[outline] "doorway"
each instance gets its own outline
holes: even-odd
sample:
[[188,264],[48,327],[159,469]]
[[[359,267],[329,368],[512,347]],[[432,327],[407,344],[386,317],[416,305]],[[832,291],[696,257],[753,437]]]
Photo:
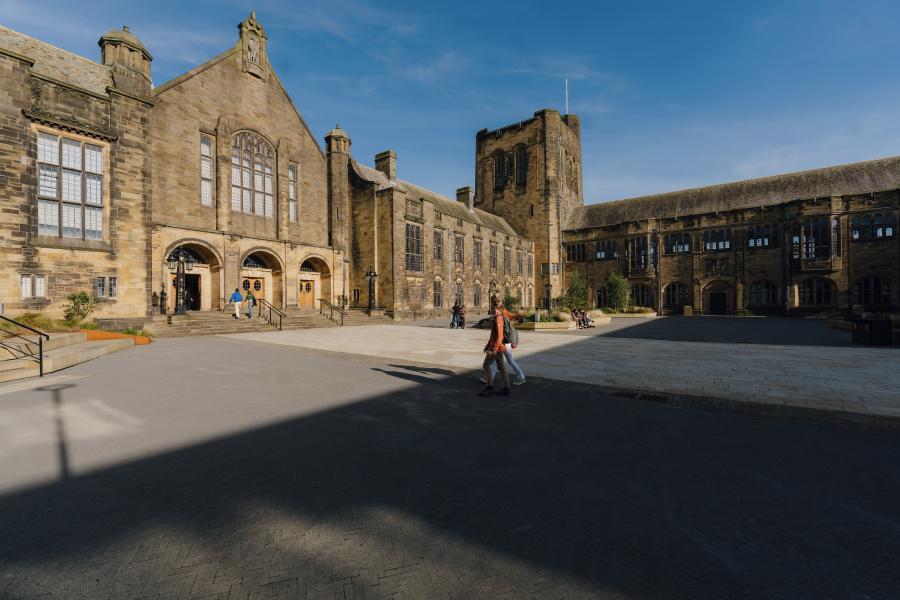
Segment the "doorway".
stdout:
[[[184,276],[185,287],[184,292],[184,302],[186,310],[195,311],[201,310],[201,276],[198,274],[186,274]],[[169,292],[171,300],[167,303],[173,310],[177,305],[177,287],[176,285],[177,275],[172,275],[171,286]]]
[[299,282],[298,295],[298,305],[302,308],[315,308],[315,286],[313,281],[309,280],[302,280]]
[[709,292],[709,314],[714,315],[728,315],[727,302],[728,296],[726,292]]
[[265,293],[265,281],[263,278],[255,277],[243,277],[242,284],[243,294],[246,296],[250,291],[258,302],[266,298]]

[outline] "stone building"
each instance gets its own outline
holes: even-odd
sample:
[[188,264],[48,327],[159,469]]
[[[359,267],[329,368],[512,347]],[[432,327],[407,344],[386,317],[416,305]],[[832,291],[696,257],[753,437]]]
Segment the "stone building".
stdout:
[[896,229],[900,195],[900,157],[896,157],[586,206],[576,212],[563,235],[567,256],[565,271],[568,277],[577,272],[586,280],[594,305],[605,305],[604,283],[611,272],[628,277],[634,303],[667,313],[681,313],[687,305],[697,314],[825,313],[854,310],[891,310],[900,305],[900,239]]
[[582,179],[581,131],[579,117],[544,108],[520,123],[475,134],[475,189],[461,187],[453,200],[397,177],[397,156],[389,150],[376,156],[373,169],[352,158],[350,136],[337,126],[319,145],[268,61],[266,32],[253,14],[239,24],[235,46],[160,87],[151,85],[152,54],[128,28],[101,36],[99,63],[0,26],[0,300],[11,313],[40,310],[59,317],[68,293],[90,290],[98,302],[97,318],[142,321],[158,310],[164,292],[171,310],[174,298],[172,259],[183,258],[190,267],[185,279],[189,308],[199,311],[223,310],[232,289],[249,290],[281,309],[315,308],[322,301],[364,308],[369,303],[367,273],[377,272],[373,302],[396,318],[442,317],[455,301],[482,315],[492,294],[515,297],[522,306],[545,306],[547,295],[560,296],[576,272],[586,280],[592,304],[604,305],[604,285],[611,272],[628,277],[634,303],[664,312],[733,313],[825,312],[900,306],[900,239],[895,230],[900,197],[900,157],[585,206]]

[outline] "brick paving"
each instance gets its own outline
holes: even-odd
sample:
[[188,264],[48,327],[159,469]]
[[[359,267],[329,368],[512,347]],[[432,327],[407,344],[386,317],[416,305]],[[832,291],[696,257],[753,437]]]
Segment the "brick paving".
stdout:
[[22,600],[53,598],[97,600],[283,598],[536,598],[896,598],[900,592],[895,558],[900,552],[900,473],[897,434],[841,429],[821,424],[686,410],[637,399],[608,396],[595,386],[561,386],[548,381],[529,383],[507,399],[478,399],[476,381],[439,368],[403,361],[324,355],[313,351],[221,338],[165,340],[67,370],[41,382],[0,385],[0,598]]

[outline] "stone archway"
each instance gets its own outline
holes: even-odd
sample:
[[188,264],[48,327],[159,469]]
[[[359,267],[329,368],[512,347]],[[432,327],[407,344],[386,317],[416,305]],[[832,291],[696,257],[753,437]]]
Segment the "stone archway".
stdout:
[[283,308],[284,304],[283,275],[283,265],[280,258],[271,250],[264,248],[255,248],[243,253],[240,264],[238,285],[242,295],[246,295],[252,292],[258,301],[264,300],[279,308]]
[[726,315],[733,314],[735,310],[735,293],[731,285],[724,281],[719,280],[708,283],[703,289],[702,297],[703,314],[714,315]]
[[197,240],[181,240],[170,245],[164,256],[163,269],[165,283],[162,287],[167,293],[166,305],[169,312],[175,309],[176,301],[176,293],[175,282],[177,269],[169,269],[169,259],[175,260],[181,255],[187,263],[185,272],[186,306],[188,310],[199,311],[219,310],[223,294],[222,265],[221,259],[215,249],[204,243]]
[[324,299],[329,302],[334,302],[331,271],[326,261],[318,256],[312,255],[307,257],[300,263],[299,270],[297,294],[297,305],[301,308],[313,309],[319,307],[319,300]]

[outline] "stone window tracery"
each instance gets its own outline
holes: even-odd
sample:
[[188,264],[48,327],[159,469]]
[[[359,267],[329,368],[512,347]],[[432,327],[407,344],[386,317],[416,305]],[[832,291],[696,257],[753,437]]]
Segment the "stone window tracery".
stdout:
[[263,138],[257,134],[247,131],[234,135],[232,151],[232,211],[270,218],[274,217],[274,152],[272,146]]

